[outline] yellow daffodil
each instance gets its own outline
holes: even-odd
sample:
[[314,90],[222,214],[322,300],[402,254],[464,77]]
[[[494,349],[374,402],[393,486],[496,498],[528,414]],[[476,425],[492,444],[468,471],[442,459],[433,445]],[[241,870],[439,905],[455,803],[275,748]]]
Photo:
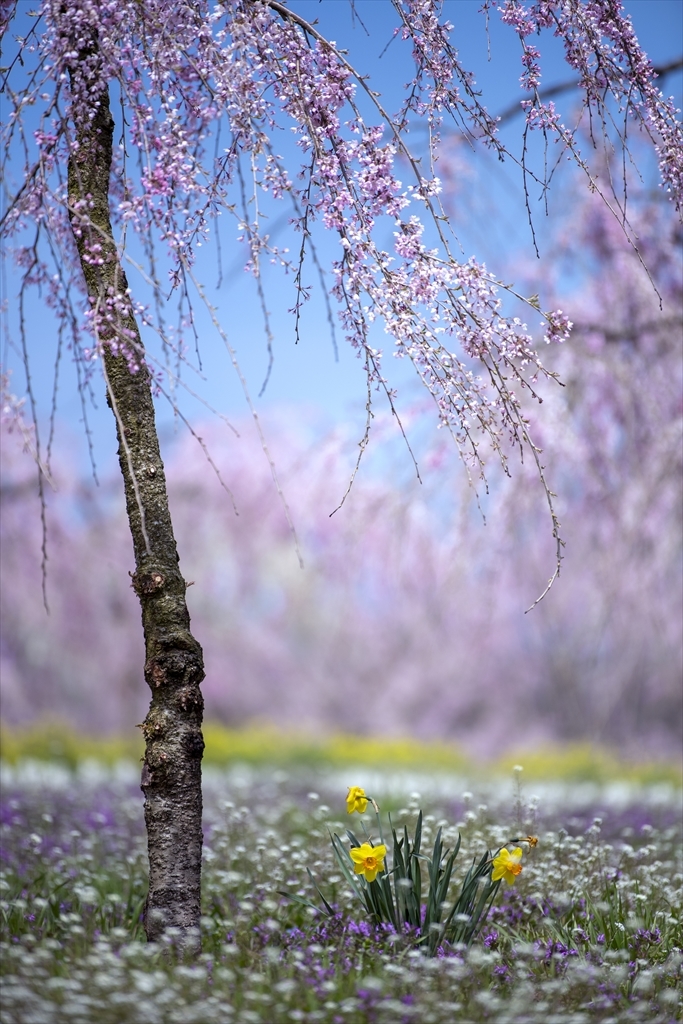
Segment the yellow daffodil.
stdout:
[[511,852],[504,848],[500,852],[493,860],[493,871],[490,879],[494,882],[502,878],[508,886],[514,884],[515,879],[522,871],[521,859],[523,852],[520,847],[517,847]]
[[348,813],[351,814],[357,811],[362,814],[367,810],[368,799],[363,788],[356,786],[349,787],[346,800]]
[[385,845],[372,846],[368,843],[364,843],[359,847],[351,848],[350,853],[352,859],[354,863],[354,870],[356,874],[363,874],[368,882],[374,881],[378,872],[384,869],[384,860],[387,851]]

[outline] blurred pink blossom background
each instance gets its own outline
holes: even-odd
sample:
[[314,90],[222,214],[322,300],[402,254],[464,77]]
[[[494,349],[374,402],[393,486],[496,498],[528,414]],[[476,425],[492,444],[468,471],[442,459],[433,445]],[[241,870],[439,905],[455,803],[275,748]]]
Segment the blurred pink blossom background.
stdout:
[[[543,601],[525,615],[554,570],[554,548],[547,508],[534,468],[510,459],[511,480],[491,463],[488,494],[475,495],[443,432],[423,438],[420,403],[403,407],[426,483],[421,488],[405,471],[406,454],[380,438],[391,433],[390,419],[372,427],[380,439],[340,510],[330,516],[347,489],[359,440],[341,430],[322,432],[293,408],[270,414],[264,426],[298,537],[303,566],[252,422],[241,423],[239,440],[216,420],[196,426],[234,497],[239,516],[193,436],[182,434],[165,449],[170,498],[183,575],[195,585],[187,592],[194,632],[204,647],[207,676],[203,685],[207,716],[235,726],[259,718],[286,728],[451,739],[484,758],[532,744],[583,741],[606,745],[629,757],[680,756],[683,663],[681,226],[665,203],[644,194],[631,210],[639,251],[656,288],[614,216],[597,200],[568,197],[568,216],[554,238],[552,262],[515,265],[515,276],[567,313],[575,326],[569,343],[548,351],[548,364],[563,380],[529,415],[558,504],[566,547],[561,575]],[[51,715],[94,733],[128,730],[144,716],[148,698],[142,674],[143,644],[136,598],[128,582],[133,560],[117,469],[112,466],[96,489],[63,454],[51,467],[56,490],[47,494],[49,615],[42,606],[40,507],[21,409],[5,402],[2,435],[2,717],[10,725]]]

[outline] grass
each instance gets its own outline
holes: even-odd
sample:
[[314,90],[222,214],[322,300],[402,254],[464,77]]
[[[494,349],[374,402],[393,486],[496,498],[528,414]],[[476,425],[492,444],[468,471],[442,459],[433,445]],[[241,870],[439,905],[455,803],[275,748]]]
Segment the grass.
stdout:
[[[345,834],[345,771],[292,761],[286,769],[243,758],[242,766],[206,768],[202,954],[191,962],[176,956],[173,935],[162,948],[146,946],[140,918],[145,894],[146,855],[137,767],[79,762],[75,770],[48,761],[5,763],[1,804],[0,943],[3,1024],[91,1023],[106,1024],[283,1024],[292,1020],[317,1024],[424,1024],[459,1021],[558,1024],[680,1020],[683,931],[680,800],[675,787],[633,790],[616,805],[607,788],[581,804],[582,788],[568,783],[539,801],[499,779],[472,781],[466,793],[455,775],[434,775],[431,790],[397,799],[395,779],[371,765],[347,780],[369,789],[396,823],[414,825],[421,806],[425,846],[441,826],[447,847],[462,834],[462,849],[453,869],[456,886],[474,857],[515,835],[533,832],[540,837],[513,889],[501,889],[478,941],[469,949],[446,947],[432,960],[416,949],[410,937],[372,924],[364,916],[334,858],[327,829]],[[316,901],[307,867],[337,911],[331,918],[281,898],[279,889]]]

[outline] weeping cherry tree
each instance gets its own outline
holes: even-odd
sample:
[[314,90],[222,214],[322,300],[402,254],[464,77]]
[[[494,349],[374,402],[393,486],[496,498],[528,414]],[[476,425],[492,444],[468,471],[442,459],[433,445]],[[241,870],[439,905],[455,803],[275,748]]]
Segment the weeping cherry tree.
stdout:
[[[553,497],[524,407],[554,375],[543,366],[526,323],[507,313],[509,295],[526,302],[547,343],[567,340],[572,325],[561,309],[543,311],[539,298],[519,296],[475,258],[463,259],[442,208],[435,159],[444,123],[504,160],[509,154],[458,51],[458,35],[435,0],[392,0],[396,37],[413,52],[414,74],[398,110],[389,112],[365,72],[289,3],[264,0],[37,0],[34,11],[12,0],[3,3],[2,235],[16,285],[17,328],[10,341],[25,361],[40,495],[49,476],[52,432],[46,445],[41,436],[29,369],[31,359],[46,358],[28,329],[27,302],[36,290],[55,315],[57,351],[70,350],[84,396],[99,378],[113,416],[135,560],[132,583],[141,605],[151,705],[142,727],[146,745],[142,774],[150,869],[144,926],[151,942],[171,926],[195,944],[200,922],[202,703],[203,656],[192,633],[169,508],[153,400],[165,397],[173,404],[193,351],[184,338],[193,331],[196,308],[202,306],[229,353],[254,411],[234,350],[201,279],[197,248],[216,235],[220,214],[233,218],[261,304],[269,350],[271,335],[261,265],[271,261],[290,273],[295,331],[309,293],[301,272],[309,262],[322,282],[331,325],[336,317],[365,370],[367,419],[358,459],[369,444],[374,402],[385,401],[401,426],[398,397],[372,324],[381,323],[397,358],[409,362],[472,475],[483,477],[485,459],[495,454],[504,468],[515,447],[534,462],[547,500],[559,571],[562,542]],[[540,40],[546,32],[560,37],[589,121],[606,145],[624,145],[634,122],[649,137],[659,164],[662,185],[680,210],[683,176],[681,128],[618,0],[545,0],[536,3],[484,0],[483,15],[501,18],[521,42],[523,135],[521,167],[524,190],[548,185],[527,160],[531,139],[576,162],[590,191],[599,190],[627,236],[630,230],[623,194],[593,177],[574,128],[565,126],[541,89]],[[299,241],[293,254],[275,245],[258,204],[281,202]],[[409,128],[426,127],[427,144],[419,155],[408,146]],[[178,331],[167,326],[170,301],[181,310]],[[145,340],[160,337],[162,358]],[[323,266],[332,241],[337,254]]]

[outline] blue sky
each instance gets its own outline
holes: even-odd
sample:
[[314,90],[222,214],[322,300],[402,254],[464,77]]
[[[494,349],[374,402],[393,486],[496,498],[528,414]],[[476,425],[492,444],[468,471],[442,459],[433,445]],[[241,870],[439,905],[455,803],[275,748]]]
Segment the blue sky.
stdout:
[[[366,391],[361,366],[338,332],[338,359],[332,344],[319,291],[306,309],[300,344],[294,345],[293,319],[286,311],[292,304],[291,282],[274,273],[265,274],[266,294],[274,332],[275,365],[264,396],[257,398],[267,366],[264,334],[251,280],[240,269],[241,252],[234,242],[234,222],[226,220],[222,233],[225,279],[220,291],[213,288],[218,275],[214,248],[199,260],[198,273],[207,288],[244,371],[256,408],[265,412],[285,406],[293,417],[308,411],[323,424],[350,423],[360,431]],[[351,63],[362,73],[371,75],[371,85],[382,93],[382,101],[390,111],[398,107],[410,71],[406,45],[397,40],[388,45],[396,19],[390,0],[361,0],[355,4],[365,27],[353,18],[346,0],[292,0],[291,6],[310,21],[317,18],[320,31],[348,51]],[[495,255],[531,245],[521,194],[519,173],[510,161],[502,166],[490,156],[482,160],[457,199],[463,205],[458,230],[466,254],[484,258],[495,272]],[[445,14],[455,24],[453,39],[465,67],[473,71],[489,112],[499,114],[521,95],[517,82],[521,71],[519,42],[512,32],[492,17],[487,38],[479,0],[445,0]],[[677,0],[630,0],[624,6],[633,19],[638,38],[656,65],[678,57],[683,49],[683,4]],[[235,421],[248,413],[241,389],[221,343],[215,337],[207,317],[198,316],[205,378],[191,383],[215,407]],[[48,312],[37,303],[31,308],[29,341],[33,380],[44,424],[49,411],[55,339]],[[75,385],[75,373],[67,355],[60,377],[59,410],[64,439],[85,465],[86,446],[82,436],[81,405]],[[111,414],[101,398],[91,413],[98,462],[108,462],[116,450]],[[4,284],[11,311],[5,325],[15,344],[3,343],[3,362],[13,370],[13,391],[23,395],[25,380],[16,349],[16,322],[12,312],[13,278],[10,271]],[[541,41],[545,87],[574,77],[563,61],[560,43],[545,33]],[[518,153],[521,118],[504,127],[504,141]],[[681,73],[668,77],[664,91],[681,105]],[[159,406],[160,429],[167,435],[172,423],[167,406]],[[189,399],[182,405],[188,415],[201,418],[207,413]],[[571,94],[556,99],[561,112],[572,108]],[[323,244],[323,256],[331,258],[335,248]],[[20,4],[23,16],[32,6]],[[554,208],[561,213],[561,194]]]

